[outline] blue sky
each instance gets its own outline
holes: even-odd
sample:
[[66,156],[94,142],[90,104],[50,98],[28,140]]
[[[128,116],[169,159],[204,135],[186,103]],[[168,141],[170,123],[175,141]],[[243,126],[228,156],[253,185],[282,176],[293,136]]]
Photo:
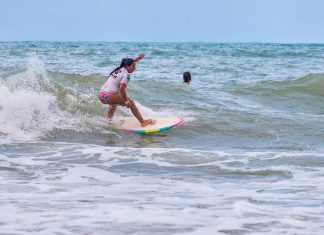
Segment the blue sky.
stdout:
[[104,41],[169,42],[204,41],[209,42],[274,42],[297,43],[324,43],[324,0],[15,0],[14,0],[0,0],[0,40],[13,40],[17,41],[26,40],[59,41]]

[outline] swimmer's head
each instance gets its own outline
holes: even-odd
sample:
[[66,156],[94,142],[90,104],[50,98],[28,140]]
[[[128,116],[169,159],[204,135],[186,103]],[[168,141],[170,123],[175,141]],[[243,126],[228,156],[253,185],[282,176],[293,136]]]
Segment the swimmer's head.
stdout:
[[190,72],[184,72],[183,75],[183,82],[188,85],[190,84],[191,80],[191,76]]

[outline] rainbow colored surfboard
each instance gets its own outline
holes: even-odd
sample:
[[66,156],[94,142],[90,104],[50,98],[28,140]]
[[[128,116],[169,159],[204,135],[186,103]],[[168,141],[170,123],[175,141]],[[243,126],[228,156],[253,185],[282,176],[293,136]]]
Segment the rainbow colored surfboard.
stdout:
[[144,127],[142,127],[138,120],[134,117],[117,117],[111,122],[113,128],[129,132],[131,132],[139,134],[147,134],[157,132],[165,131],[178,126],[184,122],[184,119],[182,118],[159,117],[145,117],[145,119],[152,119],[156,120],[156,121],[154,125],[149,124],[148,126]]

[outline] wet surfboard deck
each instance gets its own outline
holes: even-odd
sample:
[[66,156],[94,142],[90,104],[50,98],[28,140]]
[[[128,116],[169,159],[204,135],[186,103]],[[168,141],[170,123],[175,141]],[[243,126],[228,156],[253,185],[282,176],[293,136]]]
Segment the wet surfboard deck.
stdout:
[[116,129],[139,134],[145,134],[164,131],[174,128],[180,125],[180,124],[184,122],[184,118],[170,117],[145,117],[145,119],[152,119],[156,120],[155,124],[150,124],[144,127],[142,127],[139,121],[134,117],[117,117],[110,123],[112,123],[112,127]]

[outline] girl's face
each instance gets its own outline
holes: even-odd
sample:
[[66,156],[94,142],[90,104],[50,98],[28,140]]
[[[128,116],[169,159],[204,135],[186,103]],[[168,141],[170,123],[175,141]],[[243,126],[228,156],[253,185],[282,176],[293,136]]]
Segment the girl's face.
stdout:
[[136,69],[136,63],[135,62],[133,63],[129,66],[125,66],[126,70],[130,73],[134,72]]

